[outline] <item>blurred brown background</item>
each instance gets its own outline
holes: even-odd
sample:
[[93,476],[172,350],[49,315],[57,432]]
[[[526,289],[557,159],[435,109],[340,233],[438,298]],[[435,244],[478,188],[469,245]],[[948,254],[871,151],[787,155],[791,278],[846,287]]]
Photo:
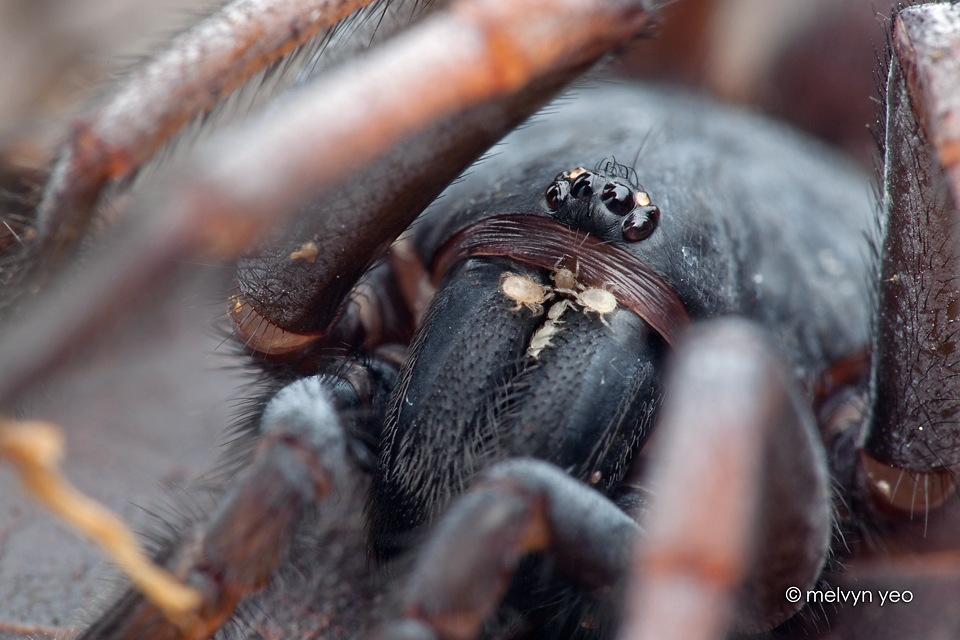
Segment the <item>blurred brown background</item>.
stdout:
[[[137,522],[145,518],[135,505],[155,505],[210,467],[231,412],[229,400],[237,397],[238,376],[223,368],[230,360],[215,354],[219,341],[210,328],[225,298],[207,290],[182,293],[174,304],[159,305],[153,322],[116,338],[110,349],[36,392],[24,407],[28,416],[62,423],[68,436],[67,475],[82,488]],[[875,149],[867,128],[875,120],[874,70],[885,36],[871,0],[680,0],[666,6],[658,38],[636,44],[624,54],[619,73],[696,86],[725,100],[750,105],[791,121],[841,148],[868,168]],[[40,175],[68,126],[70,113],[137,60],[210,9],[208,0],[0,0],[0,178],[0,188],[29,191],[26,180]],[[32,634],[53,635],[79,625],[92,601],[110,585],[103,579],[111,570],[98,551],[56,522],[23,496],[11,471],[0,464],[0,639]],[[210,280],[221,283],[223,275],[214,268]]]
[[0,109],[0,139],[21,135],[33,127],[44,126],[68,113],[78,101],[91,94],[141,57],[157,49],[169,34],[175,33],[196,20],[196,15],[203,12],[210,1],[179,0],[1,0],[0,5]]

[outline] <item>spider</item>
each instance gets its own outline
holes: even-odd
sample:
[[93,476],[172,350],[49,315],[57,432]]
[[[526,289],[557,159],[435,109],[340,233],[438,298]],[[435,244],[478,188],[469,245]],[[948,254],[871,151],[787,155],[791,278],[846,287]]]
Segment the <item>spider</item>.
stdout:
[[[486,127],[509,129],[588,63],[581,57],[531,83],[509,64],[501,74],[525,92],[433,127],[411,143],[395,133],[385,160],[362,137],[342,167],[321,163],[320,179],[283,170],[329,188],[319,223],[307,215],[239,261],[240,287],[229,303],[236,332],[269,381],[224,472],[229,484],[210,496],[212,515],[199,513],[166,538],[157,556],[203,589],[202,636],[222,625],[245,595],[249,631],[467,638],[479,635],[616,635],[628,637],[674,633],[720,638],[728,629],[805,634],[838,620],[875,624],[877,609],[816,610],[834,589],[910,606],[916,594],[934,595],[908,580],[956,572],[948,526],[954,517],[952,407],[953,262],[938,218],[952,204],[904,97],[936,81],[936,66],[926,66],[922,22],[907,11],[900,28],[890,89],[887,193],[892,204],[881,264],[873,374],[867,373],[869,267],[857,242],[871,210],[856,177],[789,134],[683,96],[630,88],[598,88],[520,132],[438,200],[381,263],[367,269],[410,221],[390,219],[398,201],[416,213],[497,136]],[[192,242],[217,255],[233,255],[267,229],[256,208],[286,158],[269,154],[227,194],[180,187],[174,207],[212,215],[173,220],[181,227],[128,228],[86,273],[59,275],[76,250],[70,232],[104,185],[83,160],[75,180],[68,161],[52,180],[37,228],[50,253],[28,255],[26,289],[0,352],[41,354],[1,380],[6,400],[41,377],[62,351],[38,349],[23,326],[43,321],[81,338],[133,284],[157,281]],[[592,316],[575,307],[530,309],[503,287],[505,272],[548,288],[575,273],[569,292],[611,292],[617,301]],[[140,595],[130,591],[90,626],[87,637],[178,634]],[[362,559],[359,525],[348,494],[373,476],[366,514],[370,552],[387,571],[371,570]],[[196,164],[210,161],[212,180],[243,168],[244,154],[214,145]],[[609,21],[628,32],[600,45],[580,44],[588,59],[643,27],[635,6]],[[919,525],[930,531],[927,554],[907,567],[901,552]],[[335,242],[360,207],[381,208],[349,242]],[[950,132],[923,111],[917,116],[946,159]],[[441,147],[446,175],[425,159],[461,131],[479,150]],[[877,550],[891,552],[896,570],[886,580],[869,561]],[[73,306],[91,281],[112,297]],[[110,169],[122,177],[138,159],[108,153]],[[351,189],[365,180],[381,186],[374,203]],[[77,312],[79,330],[53,318],[56,307]],[[528,358],[535,334],[551,321],[551,336]],[[224,220],[243,204],[249,213],[223,234]],[[811,604],[803,615],[787,588],[795,585]],[[290,556],[268,592],[258,594],[284,555]],[[720,177],[718,149],[739,162]],[[628,154],[640,150],[632,167],[602,158]],[[829,516],[827,468],[839,515]],[[298,208],[280,193],[270,206]],[[133,276],[114,278],[122,257]],[[877,536],[860,550],[854,533]],[[390,137],[387,117],[371,129]],[[57,294],[60,277],[79,285]],[[936,92],[922,103],[936,115]],[[753,322],[710,320],[732,314]],[[88,130],[76,128],[81,151]],[[31,287],[53,292],[31,299]]]

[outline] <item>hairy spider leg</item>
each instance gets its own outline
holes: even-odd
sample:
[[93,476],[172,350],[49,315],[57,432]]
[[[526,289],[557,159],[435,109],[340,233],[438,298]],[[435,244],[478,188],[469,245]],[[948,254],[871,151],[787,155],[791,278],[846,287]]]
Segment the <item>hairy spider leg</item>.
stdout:
[[555,560],[558,571],[585,588],[594,590],[611,589],[622,579],[640,529],[635,521],[610,500],[549,463],[531,458],[519,458],[501,462],[482,473],[469,491],[448,511],[419,555],[412,573],[404,588],[400,619],[387,623],[382,638],[417,637],[426,639],[471,640],[477,637],[485,620],[497,609],[522,558],[531,553],[549,554]]
[[[960,464],[960,352],[955,324],[960,315],[960,292],[956,192],[948,179],[958,165],[951,164],[945,147],[956,134],[942,118],[931,118],[928,111],[940,104],[935,96],[944,89],[909,80],[918,74],[932,82],[947,82],[930,49],[942,47],[944,36],[959,44],[956,31],[946,37],[934,27],[945,22],[960,25],[960,10],[954,6],[906,7],[895,20],[894,41],[896,54],[890,64],[887,92],[884,192],[885,222],[880,267],[876,344],[873,358],[871,419],[859,456],[861,479],[880,509],[893,516],[928,518],[930,510],[941,506],[955,491],[954,469]],[[928,110],[921,113],[918,103]]]
[[133,589],[120,599],[81,634],[80,639],[127,640],[144,637],[201,640],[212,636],[231,616],[242,598],[263,588],[279,565],[303,517],[316,505],[323,506],[329,497],[348,491],[350,484],[349,434],[365,427],[360,422],[370,418],[369,413],[357,409],[365,399],[352,383],[335,375],[320,375],[299,380],[282,389],[266,406],[260,422],[259,438],[252,460],[224,495],[208,521],[199,523],[197,530],[182,534],[177,548],[166,563],[174,575],[203,595],[202,601],[188,626],[176,626],[153,603]]
[[258,73],[277,63],[373,0],[235,0],[175,39],[170,47],[134,71],[106,97],[87,108],[86,112],[74,120],[72,136],[62,149],[38,210],[37,237],[31,248],[45,269],[54,269],[71,256],[70,248],[84,235],[105,185],[134,175],[167,142],[195,118],[208,112]]

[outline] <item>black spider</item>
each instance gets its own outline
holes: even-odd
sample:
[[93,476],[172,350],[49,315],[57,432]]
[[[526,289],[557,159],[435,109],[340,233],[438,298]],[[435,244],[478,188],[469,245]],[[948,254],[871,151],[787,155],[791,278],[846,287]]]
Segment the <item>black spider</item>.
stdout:
[[[184,37],[78,122],[47,188],[18,270],[0,359],[19,365],[0,373],[0,398],[9,406],[141,287],[164,280],[176,261],[199,252],[228,257],[243,253],[229,310],[242,346],[259,363],[269,388],[230,454],[229,482],[208,514],[199,514],[166,539],[158,559],[203,595],[202,605],[181,629],[135,591],[125,594],[88,628],[83,637],[207,637],[231,617],[242,598],[261,599],[247,620],[252,631],[458,639],[489,636],[710,636],[767,631],[803,634],[824,623],[815,610],[791,619],[806,603],[827,604],[831,587],[852,594],[856,584],[842,566],[868,556],[855,537],[875,535],[874,546],[906,544],[912,531],[903,514],[955,516],[951,468],[956,464],[955,317],[950,129],[936,118],[939,94],[919,98],[938,78],[928,26],[958,20],[947,6],[902,12],[890,85],[883,243],[876,277],[862,230],[872,228],[872,207],[859,175],[812,143],[767,122],[668,89],[590,88],[522,130],[435,199],[484,150],[546,102],[597,57],[642,29],[647,17],[640,6],[601,4],[551,7],[461,4],[430,18],[372,55],[302,90],[248,132],[227,135],[202,150],[162,198],[149,198],[100,252],[87,248],[84,269],[70,269],[105,185],[129,178],[179,126],[211,106],[245,78],[235,61],[225,67],[184,61],[196,46],[242,52],[258,70],[322,30],[311,11],[268,17],[270,37],[239,31],[267,2],[237,2],[207,24],[233,28],[222,41],[202,29]],[[356,511],[331,509],[328,497],[348,494],[372,476],[365,512],[370,556],[397,576],[398,587],[353,555]],[[258,596],[284,558],[301,572]],[[249,248],[281,214],[295,215],[291,228]],[[550,47],[540,47],[513,30],[522,14]],[[456,67],[457,74],[423,79],[426,59]],[[185,72],[196,97],[169,100]],[[930,545],[956,548],[941,526]],[[930,160],[928,135],[948,170]],[[399,589],[392,600],[375,599],[383,589]]]

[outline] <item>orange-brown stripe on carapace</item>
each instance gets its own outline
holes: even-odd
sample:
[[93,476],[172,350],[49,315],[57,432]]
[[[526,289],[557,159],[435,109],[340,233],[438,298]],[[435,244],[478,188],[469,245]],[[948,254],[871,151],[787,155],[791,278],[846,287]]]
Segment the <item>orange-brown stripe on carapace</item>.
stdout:
[[235,325],[235,335],[247,351],[266,358],[281,359],[299,354],[312,344],[321,339],[323,335],[306,335],[289,332],[270,322],[254,309],[252,305],[240,296],[234,296],[229,303],[228,312]]
[[459,231],[442,247],[433,260],[432,272],[435,280],[440,279],[454,263],[473,257],[506,257],[522,263],[551,270],[562,268],[578,273],[577,279],[587,286],[609,290],[622,305],[630,309],[644,320],[672,346],[676,345],[679,335],[691,322],[685,307],[674,290],[644,262],[632,254],[585,232],[569,228],[547,217],[534,215],[503,215],[484,219]]

